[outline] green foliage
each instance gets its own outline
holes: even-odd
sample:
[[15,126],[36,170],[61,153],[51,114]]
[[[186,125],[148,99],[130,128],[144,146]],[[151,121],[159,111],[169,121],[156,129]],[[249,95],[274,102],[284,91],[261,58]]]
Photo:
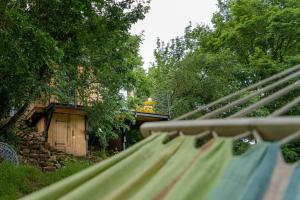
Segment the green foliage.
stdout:
[[240,71],[236,70],[239,68],[239,64],[232,53],[226,50],[215,54],[203,52],[200,50],[187,54],[184,59],[176,62],[176,64],[158,66],[151,69],[149,74],[153,81],[154,86],[153,93],[154,97],[159,104],[156,108],[159,112],[167,114],[169,109],[173,118],[194,109],[226,94],[230,91],[234,91],[238,88],[239,84],[234,77],[239,75]]
[[[299,2],[291,0],[286,0],[281,2],[277,1],[247,0],[235,1],[237,0],[233,0],[229,1],[220,1],[222,5],[223,9],[216,13],[215,17],[220,17],[224,20],[216,20],[214,25],[216,29],[214,37],[216,42],[212,45],[216,48],[228,48],[237,54],[242,63],[251,64],[248,58],[258,50],[275,61],[280,62],[287,61],[286,56],[290,54],[295,55],[299,54],[299,39],[296,34],[299,34],[299,14]],[[226,12],[222,12],[225,8]]]
[[[141,41],[139,36],[134,36],[129,33],[131,25],[142,19],[149,8],[149,2],[145,1],[83,0],[58,1],[40,0],[22,0],[18,1],[6,0],[0,2],[0,56],[0,119],[7,116],[9,111],[12,107],[19,109],[37,99],[42,98],[46,100],[51,95],[56,95],[61,103],[74,103],[74,96],[87,107],[93,105],[94,107],[88,109],[92,116],[90,129],[90,133],[96,134],[104,145],[113,134],[112,129],[119,129],[123,122],[118,120],[120,111],[123,107],[121,99],[117,97],[120,90],[135,87],[144,87],[137,81],[142,74],[139,67],[142,63],[141,58],[138,54],[139,45]],[[99,95],[95,102],[90,102],[93,95]],[[102,132],[98,133],[101,128]]]
[[0,45],[0,100],[0,118],[7,114],[12,107],[18,108],[22,106],[24,102],[28,102],[45,92],[52,73],[52,65],[58,62],[62,56],[62,51],[57,48],[55,40],[47,33],[42,31],[33,24],[25,10],[23,9],[21,4],[14,1],[1,1],[0,4],[0,36],[1,40]]
[[242,140],[237,140],[233,142],[233,154],[236,155],[241,155],[247,151],[251,146],[250,142],[249,140],[245,140],[241,139]]
[[0,134],[0,142],[3,142],[8,144],[13,147],[17,147],[19,143],[20,139],[15,133],[15,131],[10,129],[11,130],[6,130],[9,132]]
[[134,97],[129,96],[128,99],[128,104],[129,108],[135,110],[137,107],[142,105],[143,101],[149,97],[150,97],[151,93],[151,82],[147,76],[146,72],[145,71],[142,67],[137,67],[132,71],[131,76],[129,82],[131,84],[128,89],[126,90],[131,91],[134,93]]
[[[197,108],[221,97],[240,89],[280,71],[296,63],[299,63],[300,57],[299,47],[300,43],[299,35],[300,19],[299,1],[289,0],[278,1],[248,0],[218,0],[219,11],[215,13],[212,20],[214,27],[213,29],[205,26],[199,25],[193,28],[190,24],[186,29],[184,36],[175,38],[166,44],[158,39],[157,48],[154,52],[156,62],[149,72],[149,78],[153,83],[152,95],[159,104],[156,107],[157,111],[166,114],[171,113],[172,118]],[[275,107],[283,104],[287,98],[279,100],[276,104],[258,110],[251,114],[251,116],[265,116],[277,108]],[[227,116],[235,110],[248,105],[244,104],[226,113],[222,113],[222,116]],[[247,103],[254,103],[264,97],[262,96],[258,98],[252,99]],[[297,96],[297,92],[293,96]]]
[[7,162],[2,162],[0,165],[1,170],[0,171],[1,176],[0,183],[1,187],[0,188],[0,195],[1,199],[16,199],[23,195],[23,194],[27,194],[32,192],[43,186],[46,186],[42,183],[46,180],[42,172],[32,167],[26,167],[24,166],[16,167]]
[[89,119],[88,133],[93,134],[99,138],[100,144],[102,149],[106,148],[110,139],[116,139],[121,133],[121,131],[129,129],[128,125],[130,121],[135,120],[131,112],[127,110],[126,102],[118,95],[114,96],[110,95],[103,95],[103,102],[94,102],[93,106],[89,107],[89,116],[88,121]]
[[0,199],[7,199],[5,200],[13,199],[17,199],[25,195],[40,189],[48,185],[58,181],[71,175],[89,166],[89,164],[85,161],[80,161],[68,163],[65,167],[55,172],[48,173],[44,173],[37,169],[33,167],[27,166],[12,166],[9,162],[5,162],[0,163]]
[[65,178],[74,174],[90,166],[90,163],[86,160],[80,160],[76,159],[74,160],[66,162],[64,167],[54,172],[43,174],[44,175],[47,177],[47,183],[50,184],[54,183]]
[[[218,0],[219,9],[212,18],[213,28],[200,25],[194,27],[187,25],[184,36],[175,38],[166,44],[158,40],[156,49],[154,53],[156,59],[154,65],[149,72],[149,78],[153,84],[152,95],[158,104],[156,108],[159,113],[171,114],[172,119],[189,111],[194,110],[221,97],[257,82],[295,64],[300,64],[300,1],[296,0]],[[267,116],[275,110],[281,107],[299,95],[299,89],[279,99],[270,105],[257,109],[247,116]],[[289,162],[298,160],[300,154],[298,142],[284,145],[283,152],[285,159]],[[264,98],[269,93],[265,93],[251,99],[247,102],[222,113],[218,117],[226,117]],[[240,140],[235,142],[233,150],[234,154],[240,154],[246,151],[250,145],[249,141]],[[300,115],[299,107],[295,107],[287,115]],[[201,116],[211,110],[200,112]],[[215,109],[224,106],[220,105],[211,109]],[[275,89],[281,89],[284,85]]]
[[132,126],[131,129],[125,132],[126,140],[126,148],[127,148],[135,144],[144,139],[144,137],[139,130],[139,127],[136,127]]
[[285,161],[289,163],[293,163],[299,160],[300,158],[300,145],[299,141],[294,141],[292,142],[291,142],[287,144],[285,144],[282,146],[282,150]]

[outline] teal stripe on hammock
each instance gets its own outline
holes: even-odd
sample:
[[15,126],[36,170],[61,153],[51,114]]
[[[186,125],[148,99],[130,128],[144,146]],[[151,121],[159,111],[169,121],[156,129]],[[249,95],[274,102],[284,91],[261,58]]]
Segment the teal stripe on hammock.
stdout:
[[300,161],[295,168],[292,174],[291,179],[286,190],[284,194],[283,200],[300,200]]

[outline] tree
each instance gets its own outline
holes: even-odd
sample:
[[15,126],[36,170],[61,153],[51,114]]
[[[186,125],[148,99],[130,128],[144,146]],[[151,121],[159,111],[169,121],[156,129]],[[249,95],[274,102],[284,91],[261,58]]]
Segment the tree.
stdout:
[[[187,26],[184,36],[178,37],[169,43],[159,42],[154,53],[156,60],[148,75],[153,84],[152,95],[159,106],[157,106],[158,112],[168,113],[168,109],[171,110],[171,117],[174,118],[242,88],[259,81],[295,64],[299,64],[300,56],[300,40],[299,36],[300,18],[300,2],[296,0],[218,0],[219,9],[212,18],[213,28],[202,26],[191,27],[191,25]],[[266,116],[293,99],[300,95],[300,91],[296,90],[271,104],[253,112],[248,116]],[[295,142],[283,146],[283,152],[287,161],[291,162],[299,159],[299,142]],[[220,114],[220,117],[225,117],[241,109],[262,99],[266,94],[262,94],[241,105]],[[240,154],[249,147],[248,140],[234,142],[234,152]],[[300,108],[296,107],[286,114],[295,115],[300,113]],[[219,105],[213,109],[223,106]]]
[[215,29],[212,37],[214,42],[207,46],[206,50],[217,50],[227,48],[236,53],[241,62],[245,64],[252,74],[255,69],[258,80],[278,71],[293,64],[299,60],[299,45],[300,41],[298,36],[299,32],[300,18],[299,1],[288,0],[280,1],[244,0],[238,1],[232,0],[230,1],[220,1],[220,11],[216,13],[213,20]]
[[145,71],[142,67],[136,67],[132,72],[130,78],[128,82],[131,83],[127,89],[126,87],[127,91],[128,91],[132,92],[133,96],[128,95],[128,103],[129,109],[131,109],[135,110],[140,106],[142,105],[146,98],[150,97],[151,91],[151,82],[147,76],[146,72]]
[[[1,82],[0,89],[1,99],[5,109],[0,110],[1,117],[6,115],[11,107],[15,107],[20,111],[29,103],[39,98],[53,94],[64,100],[68,99],[69,94],[78,94],[78,98],[88,107],[92,117],[100,114],[106,117],[106,120],[101,119],[97,127],[93,125],[95,134],[102,135],[96,130],[111,131],[106,135],[111,135],[113,130],[121,124],[116,125],[115,120],[122,107],[121,99],[118,94],[120,89],[128,87],[128,80],[133,70],[140,65],[138,50],[140,40],[138,36],[132,36],[129,32],[131,25],[143,18],[149,7],[147,1],[123,0],[119,1],[109,0],[76,0],[64,1],[56,0],[52,1],[44,0],[8,0],[0,2],[0,32],[1,36],[0,49],[0,64]],[[92,104],[95,109],[90,108],[89,95],[92,91],[100,94],[101,98]],[[108,110],[105,106],[110,106]],[[96,121],[92,119],[91,123]]]
[[46,91],[53,71],[53,65],[59,62],[63,54],[61,50],[56,47],[57,43],[49,34],[42,31],[40,29],[33,25],[29,17],[26,13],[26,10],[22,9],[21,4],[14,1],[1,1],[0,6],[0,36],[1,40],[0,45],[0,102],[0,118],[7,116],[11,108],[14,107],[20,111],[16,117],[4,125],[1,129],[8,129],[14,123],[17,118],[32,100],[36,98]]
[[[300,54],[299,49],[300,42],[299,37],[300,18],[299,1],[291,0],[284,0],[278,1],[270,0],[266,1],[260,0],[218,0],[219,11],[214,14],[212,21],[214,28],[203,26],[190,27],[191,25],[187,26],[184,36],[175,39],[166,44],[158,40],[158,44],[154,53],[156,60],[154,65],[150,70],[149,76],[153,83],[153,95],[155,100],[158,104],[157,108],[159,112],[168,113],[168,108],[170,109],[173,117],[178,116],[241,88],[250,85],[298,62]],[[299,93],[295,93],[291,96],[281,100],[274,105],[269,106],[264,110],[257,111],[254,115],[266,114],[274,110],[277,106],[282,105],[289,99],[294,97]],[[259,101],[262,97],[252,100],[252,102]]]

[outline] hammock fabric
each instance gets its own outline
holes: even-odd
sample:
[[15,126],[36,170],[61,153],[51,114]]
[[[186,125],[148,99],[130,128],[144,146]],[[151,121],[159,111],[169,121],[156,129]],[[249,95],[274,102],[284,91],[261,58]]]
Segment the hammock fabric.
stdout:
[[165,134],[154,134],[141,142],[121,153],[109,159],[61,181],[23,198],[25,200],[50,200],[59,199],[68,200],[85,199],[92,200],[101,199],[110,200],[117,199],[124,200],[128,199],[141,200],[191,200],[195,199],[199,200],[228,200],[271,200],[275,199],[293,200],[300,199],[300,166],[296,164],[285,164],[280,151],[280,146],[276,143],[263,142],[252,146],[246,153],[236,156],[232,154],[232,138],[218,138],[210,140],[198,149],[195,144],[195,136],[179,136],[165,144]]

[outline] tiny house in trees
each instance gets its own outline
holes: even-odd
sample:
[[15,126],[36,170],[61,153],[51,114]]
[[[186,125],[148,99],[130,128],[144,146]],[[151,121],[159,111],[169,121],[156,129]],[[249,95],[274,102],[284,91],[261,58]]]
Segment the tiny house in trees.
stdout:
[[[28,110],[26,118],[32,126],[35,126],[39,134],[48,142],[50,146],[58,150],[77,156],[86,156],[88,151],[88,138],[86,134],[87,126],[87,114],[82,104],[76,99],[76,96],[73,92],[67,102],[59,101],[57,96],[52,95],[47,99],[43,101],[38,101],[32,104]],[[165,115],[155,114],[153,110],[153,105],[155,104],[149,97],[148,101],[144,102],[144,106],[132,112],[136,119],[136,123],[133,128],[137,128],[143,123],[149,121],[161,121],[168,120],[169,116]],[[89,96],[89,101],[93,101],[101,99],[101,96],[93,89]],[[124,133],[121,133],[121,141],[122,141],[120,150],[124,148],[126,139]]]
[[[81,102],[77,99],[78,95],[70,86],[67,91],[67,98],[63,100],[54,95],[50,95],[50,96],[32,104],[28,110],[27,115],[27,119],[31,125],[36,127],[37,130],[53,148],[77,156],[86,156],[87,153],[88,143],[86,132],[87,128],[87,114]],[[90,89],[87,91],[88,102],[97,101],[102,98],[98,91],[99,84],[94,82],[89,85]],[[50,84],[51,88],[56,88],[56,79],[60,79],[59,78],[53,78]],[[77,69],[79,75],[83,73],[83,67],[78,65]],[[57,65],[55,73],[60,69]],[[90,77],[91,81],[94,77]]]
[[76,102],[67,104],[59,103],[55,96],[51,96],[48,102],[43,103],[39,102],[34,103],[31,105],[27,115],[27,119],[31,124],[35,126],[37,130],[53,148],[77,156],[85,156],[87,153],[87,138],[86,134],[87,124],[87,114],[84,110],[82,105],[74,103]]

